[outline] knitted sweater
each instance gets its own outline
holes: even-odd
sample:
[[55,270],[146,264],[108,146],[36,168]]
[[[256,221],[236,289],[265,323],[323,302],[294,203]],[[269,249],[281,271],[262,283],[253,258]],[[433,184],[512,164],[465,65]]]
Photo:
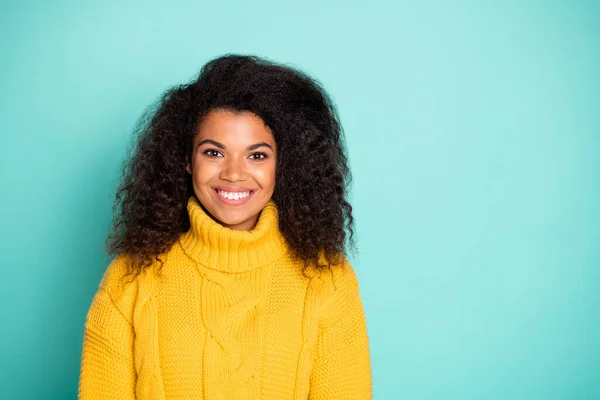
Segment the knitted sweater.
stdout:
[[278,227],[278,211],[272,199],[262,210],[255,228],[250,231],[231,230],[219,224],[204,212],[195,197],[190,197],[187,205],[191,226],[167,252],[165,262],[159,275],[147,269],[129,283],[121,278],[126,270],[125,257],[115,257],[106,271],[86,317],[79,385],[79,399],[158,400],[185,399],[228,400],[232,399],[297,400],[372,399],[372,378],[366,322],[355,272],[347,261],[322,270],[312,266],[303,273],[302,264],[291,256]]

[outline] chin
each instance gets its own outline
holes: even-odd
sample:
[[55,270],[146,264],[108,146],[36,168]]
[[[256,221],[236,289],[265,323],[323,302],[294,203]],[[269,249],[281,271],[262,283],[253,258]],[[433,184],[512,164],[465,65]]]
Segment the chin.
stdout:
[[227,202],[222,200],[218,194],[210,187],[201,191],[202,196],[197,196],[201,204],[203,204],[206,211],[217,221],[222,225],[228,227],[241,225],[250,220],[257,219],[258,215],[266,205],[270,198],[264,198],[264,194],[260,190],[253,193],[249,199],[245,203],[237,205],[233,204],[227,204]]
[[250,217],[245,214],[242,215],[238,212],[222,211],[216,213],[218,214],[214,216],[223,224],[228,225],[234,225],[242,223]]
[[243,223],[253,218],[253,216],[259,213],[261,211],[254,212],[254,210],[241,210],[229,209],[225,206],[218,204],[214,210],[209,210],[215,219],[216,219],[223,225],[231,226],[232,225],[238,225]]

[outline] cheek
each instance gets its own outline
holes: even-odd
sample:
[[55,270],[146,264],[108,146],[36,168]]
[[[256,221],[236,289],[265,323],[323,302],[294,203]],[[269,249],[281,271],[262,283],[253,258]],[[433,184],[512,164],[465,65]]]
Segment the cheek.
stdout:
[[256,171],[255,177],[260,186],[264,188],[270,188],[274,187],[275,183],[275,164],[271,165],[266,165]]
[[215,175],[218,175],[218,171],[216,167],[215,163],[196,161],[194,167],[193,176],[194,174],[193,180],[196,185],[200,185],[208,183]]

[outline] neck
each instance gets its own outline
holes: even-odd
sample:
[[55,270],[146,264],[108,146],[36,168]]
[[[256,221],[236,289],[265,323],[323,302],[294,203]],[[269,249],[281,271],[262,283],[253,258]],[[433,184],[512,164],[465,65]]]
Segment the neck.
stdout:
[[188,200],[187,208],[190,220],[190,229],[180,237],[180,243],[183,249],[189,257],[206,267],[230,273],[242,272],[255,269],[270,263],[281,257],[286,251],[285,240],[278,228],[278,211],[274,201],[270,200],[262,210],[254,227],[249,230],[236,230],[222,225],[213,219],[202,207],[196,197],[192,196]]

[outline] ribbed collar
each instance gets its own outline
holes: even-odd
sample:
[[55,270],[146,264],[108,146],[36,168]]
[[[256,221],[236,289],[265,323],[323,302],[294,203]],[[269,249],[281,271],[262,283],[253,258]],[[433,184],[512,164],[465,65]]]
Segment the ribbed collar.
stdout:
[[273,200],[269,201],[260,213],[256,226],[251,231],[235,230],[225,227],[212,219],[203,209],[195,196],[191,196],[188,200],[187,208],[190,219],[190,229],[180,237],[180,243],[183,249],[191,258],[207,267],[229,273],[243,272],[255,269],[265,265],[281,257],[286,251],[285,240],[278,228],[278,210]]

